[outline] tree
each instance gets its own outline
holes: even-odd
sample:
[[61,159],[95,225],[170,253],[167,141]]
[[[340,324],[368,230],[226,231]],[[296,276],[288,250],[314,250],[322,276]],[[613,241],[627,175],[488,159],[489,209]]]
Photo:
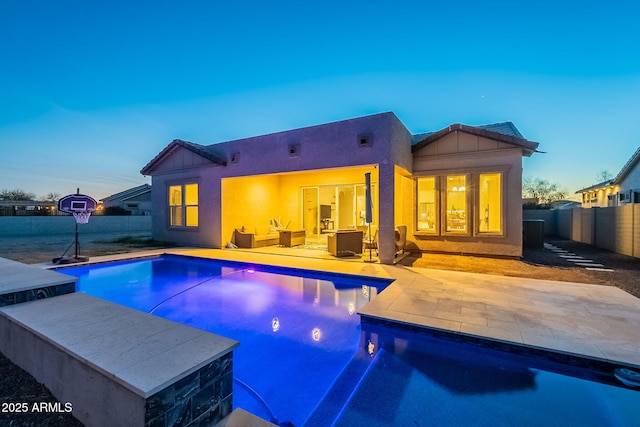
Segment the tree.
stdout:
[[539,178],[525,177],[523,183],[523,197],[528,198],[533,198],[537,199],[539,204],[548,204],[555,201],[563,199],[567,197],[567,191],[560,188],[559,184],[549,182],[549,181]]
[[600,170],[596,176],[597,182],[598,183],[600,183],[608,181],[614,178],[612,173],[611,173],[607,170],[601,170],[601,172]]
[[22,190],[18,189],[13,190],[9,190],[3,189],[5,190],[0,191],[0,200],[24,201],[35,200],[35,193],[28,193]]
[[42,199],[43,201],[54,202],[58,201],[59,200],[61,195],[59,193],[51,192],[49,193],[47,193]]

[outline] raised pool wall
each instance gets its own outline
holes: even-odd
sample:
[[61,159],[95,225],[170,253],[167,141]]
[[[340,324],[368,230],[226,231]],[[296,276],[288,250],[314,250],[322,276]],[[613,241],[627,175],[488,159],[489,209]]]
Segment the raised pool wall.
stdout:
[[232,412],[233,349],[240,344],[235,341],[80,293],[75,293],[75,277],[25,265],[0,258],[5,276],[0,284],[0,345],[5,356],[48,388],[64,408],[69,402],[73,416],[88,426],[169,426],[199,423],[215,425]]

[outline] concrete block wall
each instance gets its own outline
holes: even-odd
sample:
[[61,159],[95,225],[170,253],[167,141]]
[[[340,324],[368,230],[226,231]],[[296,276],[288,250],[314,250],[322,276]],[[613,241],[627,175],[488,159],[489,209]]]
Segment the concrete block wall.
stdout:
[[634,229],[634,223],[639,221],[636,218],[634,222],[634,207],[633,205],[624,205],[611,210],[615,215],[615,220],[616,228],[615,226],[616,246],[614,251],[625,255],[633,256],[635,251],[633,245],[634,241],[633,237]]
[[558,224],[558,216],[554,214],[558,211],[553,210],[549,210],[525,209],[523,212],[523,220],[540,220],[540,219],[545,221],[544,228],[544,235],[547,236],[557,235],[558,229],[557,222]]
[[580,219],[579,223],[580,223],[579,231],[580,235],[579,240],[584,243],[594,245],[595,243],[595,227],[596,213],[598,213],[598,209],[587,209],[579,212]]
[[565,209],[563,210],[556,210],[552,211],[556,220],[556,235],[563,238],[570,239],[571,237],[572,222],[573,216],[573,210]]
[[[56,234],[69,234],[74,233],[76,224],[75,219],[71,216],[28,216],[18,217],[0,216],[0,237],[23,236],[51,235]],[[116,232],[120,233],[125,232],[136,233],[151,232],[151,216],[91,216],[88,223],[79,225],[79,231],[84,234],[87,233],[103,233]]]
[[[524,210],[526,219],[545,219],[545,235],[556,235],[560,237],[591,245],[629,256],[640,257],[640,204],[630,204],[622,206],[586,209],[580,208],[543,211],[545,210]],[[555,225],[555,233],[548,233],[547,221]]]
[[591,225],[596,231],[596,238],[598,247],[612,251],[617,251],[617,219],[616,210],[599,209],[585,209],[588,210],[592,210],[597,213],[595,220]]

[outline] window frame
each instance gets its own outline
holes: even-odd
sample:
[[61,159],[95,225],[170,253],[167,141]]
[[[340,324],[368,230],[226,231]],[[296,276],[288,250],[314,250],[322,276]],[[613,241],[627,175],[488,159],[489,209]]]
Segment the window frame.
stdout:
[[[486,171],[478,172],[475,177],[477,181],[474,186],[477,190],[476,205],[474,207],[476,210],[474,230],[474,235],[482,237],[489,237],[493,236],[500,237],[505,237],[506,221],[507,216],[506,211],[507,207],[506,198],[506,171],[500,170],[496,170],[492,171]],[[483,175],[499,175],[500,179],[500,190],[501,192],[499,200],[500,204],[500,231],[482,231],[481,228],[482,220],[481,215],[483,211],[480,205],[480,180]]]
[[[440,223],[442,236],[471,236],[472,225],[471,220],[474,212],[470,212],[473,206],[471,203],[471,195],[475,189],[471,188],[470,174],[466,173],[450,173],[441,176],[440,178],[442,182],[441,188],[444,190],[440,192],[441,204],[441,214]],[[449,230],[448,224],[449,220],[448,211],[449,192],[448,187],[448,181],[450,177],[454,180],[464,176],[464,182],[460,182],[465,188],[464,200],[465,206],[463,210],[465,215],[464,220],[464,227],[461,231],[455,230]]]
[[[197,181],[182,181],[184,182],[168,183],[167,188],[168,201],[167,199],[168,213],[167,218],[168,228],[173,229],[194,230],[199,228],[200,217],[199,216],[200,183]],[[187,186],[196,186],[196,203],[187,203]],[[180,204],[175,204],[173,203],[171,191],[175,187],[180,187]],[[195,211],[196,225],[188,225],[188,211],[192,212],[195,207]],[[174,210],[180,211],[180,223],[174,223]]]
[[[416,224],[414,232],[421,234],[436,236],[440,234],[440,199],[439,176],[435,175],[431,175],[427,176],[420,176],[416,177],[415,182],[416,195],[415,224]],[[433,179],[434,193],[433,211],[434,219],[434,227],[431,229],[422,229],[418,228],[418,225],[421,221],[420,205],[429,203],[427,202],[420,202],[418,188],[420,179]]]
[[[455,170],[439,171],[435,174],[424,174],[414,175],[414,187],[415,195],[414,218],[415,222],[413,234],[417,236],[433,237],[504,238],[506,234],[506,229],[508,210],[507,201],[508,167],[498,167],[496,168],[472,168],[472,170]],[[498,174],[500,178],[500,189],[501,193],[499,199],[501,216],[500,221],[500,231],[481,231],[480,189],[479,184],[482,175]],[[462,231],[447,230],[447,177],[459,177],[465,176],[466,230]],[[435,193],[434,200],[436,217],[434,230],[420,229],[418,227],[420,217],[419,180],[430,178],[435,179]]]

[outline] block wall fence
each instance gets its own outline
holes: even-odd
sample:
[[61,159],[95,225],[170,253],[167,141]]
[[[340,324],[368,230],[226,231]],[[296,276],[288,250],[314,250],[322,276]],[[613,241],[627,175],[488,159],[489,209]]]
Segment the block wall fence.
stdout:
[[630,204],[622,206],[584,209],[582,208],[551,210],[524,210],[523,219],[545,219],[545,235],[552,235],[591,245],[625,255],[636,257],[640,257],[640,204]]
[[[71,216],[0,216],[0,237],[25,236],[29,236],[63,234],[75,233],[75,219]],[[143,233],[147,232],[151,235],[151,216],[91,216],[88,223],[79,225],[79,232],[83,234],[86,233]]]

